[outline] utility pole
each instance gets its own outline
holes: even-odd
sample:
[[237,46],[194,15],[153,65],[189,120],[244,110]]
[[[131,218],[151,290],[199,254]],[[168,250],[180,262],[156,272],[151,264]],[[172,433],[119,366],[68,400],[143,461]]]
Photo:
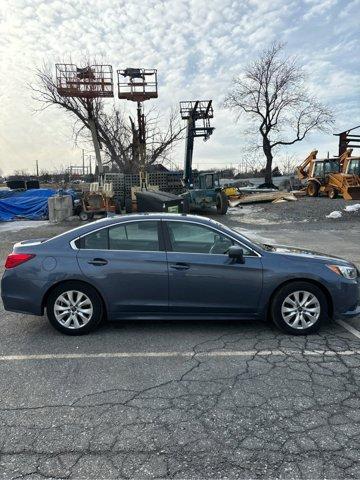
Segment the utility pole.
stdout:
[[39,171],[38,160],[36,160],[36,176],[39,177]]
[[100,151],[101,148],[98,136],[94,115],[93,103],[92,99],[88,99],[87,102],[88,118],[88,122],[92,137],[97,165],[98,169],[98,175],[101,185],[103,182],[103,168]]
[[92,173],[92,168],[91,155],[89,155],[89,172],[91,176]]
[[84,149],[82,149],[82,171],[84,177],[85,174],[85,160],[84,153]]

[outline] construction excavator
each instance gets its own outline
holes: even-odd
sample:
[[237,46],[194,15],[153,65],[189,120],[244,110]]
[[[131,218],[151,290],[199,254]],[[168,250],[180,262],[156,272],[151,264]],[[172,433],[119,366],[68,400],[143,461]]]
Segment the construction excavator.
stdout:
[[347,174],[358,175],[356,176],[360,177],[360,157],[351,157],[353,149],[351,148],[352,149],[347,149],[341,156],[340,158],[341,172]]
[[320,159],[317,159],[318,150],[313,150],[310,154],[296,169],[297,176],[301,180],[306,180],[306,188],[307,194],[311,197],[315,197],[322,193],[327,194],[329,198],[334,199],[340,194],[346,200],[360,200],[360,178],[358,169],[360,162],[360,158],[351,157],[352,150],[350,149],[343,153],[340,157]]

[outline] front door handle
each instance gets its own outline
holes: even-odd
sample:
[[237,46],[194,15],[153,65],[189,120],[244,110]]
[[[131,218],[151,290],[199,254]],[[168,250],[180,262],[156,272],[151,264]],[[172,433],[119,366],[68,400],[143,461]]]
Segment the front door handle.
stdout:
[[96,266],[103,266],[108,264],[108,261],[104,259],[100,258],[94,258],[93,260],[89,261],[88,260],[88,264]]
[[178,262],[178,263],[170,265],[170,268],[178,270],[188,270],[190,267],[190,265],[185,263]]

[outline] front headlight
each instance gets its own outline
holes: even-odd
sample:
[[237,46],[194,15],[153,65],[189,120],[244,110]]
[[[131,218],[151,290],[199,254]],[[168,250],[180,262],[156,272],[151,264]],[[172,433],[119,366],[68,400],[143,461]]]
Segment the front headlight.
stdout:
[[331,265],[326,265],[328,268],[337,274],[342,276],[346,278],[347,279],[353,280],[357,278],[358,274],[357,270],[356,268],[351,266]]

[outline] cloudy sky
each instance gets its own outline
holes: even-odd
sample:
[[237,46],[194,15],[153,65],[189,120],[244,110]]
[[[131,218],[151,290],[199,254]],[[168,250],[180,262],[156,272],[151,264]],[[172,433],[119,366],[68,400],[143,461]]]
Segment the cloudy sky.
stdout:
[[[34,69],[45,61],[52,65],[71,55],[75,64],[84,54],[102,56],[116,68],[137,66],[159,69],[159,99],[154,101],[164,113],[183,99],[212,98],[214,102],[216,130],[208,143],[198,142],[196,146],[196,162],[200,167],[209,168],[238,164],[244,156],[246,119],[236,125],[233,115],[220,107],[232,78],[272,40],[286,41],[287,53],[297,56],[309,75],[309,89],[335,110],[336,119],[335,132],[360,124],[359,89],[360,82],[359,59],[359,22],[360,0],[112,0],[1,0],[0,21],[0,96],[1,104],[0,127],[0,169],[7,174],[17,168],[34,171],[35,160],[39,161],[40,167],[51,169],[61,164],[80,163],[82,149],[74,146],[71,124],[63,112],[51,108],[41,113],[34,113],[36,105],[26,84],[34,80]],[[337,151],[337,139],[329,134],[314,134],[291,150],[284,150],[281,156],[294,155],[302,158],[315,146],[325,155],[329,149],[332,155]],[[183,148],[182,144],[173,154],[173,161],[182,164]]]

